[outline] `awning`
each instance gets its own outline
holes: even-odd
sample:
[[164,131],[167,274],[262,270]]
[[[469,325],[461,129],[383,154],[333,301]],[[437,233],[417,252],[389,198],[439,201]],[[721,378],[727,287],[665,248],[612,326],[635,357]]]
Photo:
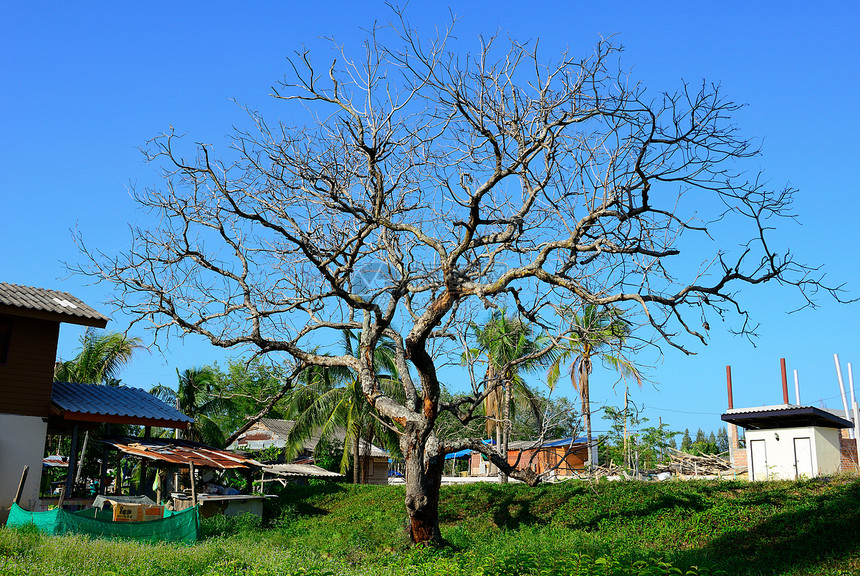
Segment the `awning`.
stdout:
[[341,478],[342,475],[311,464],[276,464],[272,465],[264,465],[262,470],[266,473],[289,478]]
[[728,410],[726,414],[720,415],[722,420],[750,430],[816,426],[834,428],[853,428],[852,422],[838,416],[827,410],[810,406],[788,405],[777,405],[757,408],[745,408]]
[[54,382],[51,394],[51,413],[54,424],[97,423],[110,423],[171,428],[186,428],[195,420],[139,388],[131,387],[58,382]]
[[262,468],[262,464],[250,458],[224,450],[213,448],[200,443],[181,439],[159,438],[146,439],[134,437],[116,436],[102,439],[101,442],[124,453],[157,462],[186,466],[192,463],[199,468],[232,469],[253,469]]

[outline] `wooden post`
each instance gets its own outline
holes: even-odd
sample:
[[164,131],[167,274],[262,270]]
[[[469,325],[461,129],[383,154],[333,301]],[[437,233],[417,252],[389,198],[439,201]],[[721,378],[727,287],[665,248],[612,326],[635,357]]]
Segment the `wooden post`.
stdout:
[[63,507],[65,496],[66,487],[65,486],[61,486],[60,491],[58,504],[57,508],[62,509]]
[[16,494],[14,501],[16,505],[19,504],[24,488],[25,483],[28,475],[29,467],[27,464],[23,468],[22,474]]
[[73,427],[72,433],[71,446],[67,476],[65,487],[65,496],[73,497],[74,476],[77,468],[78,458],[77,452],[78,430],[78,426],[76,423]]
[[88,443],[89,432],[85,431],[85,436],[82,447],[81,454],[79,462],[81,463],[76,467],[75,478],[75,482],[76,484],[80,481],[82,473],[83,463],[86,454]]
[[195,481],[195,467],[193,463],[189,463],[190,471],[190,479],[192,495],[192,506],[197,506],[197,493]]

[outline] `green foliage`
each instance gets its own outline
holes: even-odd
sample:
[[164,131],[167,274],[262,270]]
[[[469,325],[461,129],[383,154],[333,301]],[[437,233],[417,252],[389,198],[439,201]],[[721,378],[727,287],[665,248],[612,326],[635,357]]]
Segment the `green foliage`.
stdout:
[[93,328],[88,328],[80,338],[81,347],[74,359],[58,362],[55,366],[54,380],[63,382],[119,385],[120,381],[117,377],[122,368],[131,361],[134,352],[143,347],[140,338],[130,338],[121,333],[100,332]]
[[[481,326],[471,321],[469,326],[477,347],[466,351],[461,358],[461,363],[485,362],[486,368],[483,383],[486,388],[491,390],[484,403],[484,414],[486,418],[486,437],[491,438],[497,427],[496,423],[501,420],[506,421],[516,417],[518,412],[529,410],[539,424],[542,416],[536,393],[526,385],[522,375],[529,372],[534,372],[549,360],[549,356],[524,359],[538,352],[549,343],[534,337],[532,326],[516,316],[508,315],[505,308],[495,310]],[[505,430],[510,437],[511,431]]]
[[666,575],[707,576],[834,576],[860,573],[860,547],[855,528],[860,520],[860,479],[841,478],[824,481],[750,483],[740,482],[587,483],[574,481],[531,488],[518,484],[487,484],[443,487],[439,519],[447,546],[437,549],[410,546],[404,528],[403,487],[324,484],[317,486],[291,486],[266,504],[266,521],[262,526],[254,516],[204,519],[204,540],[191,546],[87,539],[79,536],[45,537],[31,529],[0,529],[0,574],[75,576],[113,574],[119,576],[207,575],[224,576],[359,576],[443,575],[514,576],[649,576]]
[[670,431],[668,423],[661,423],[657,426],[642,426],[650,419],[640,416],[640,409],[635,404],[630,403],[626,416],[623,410],[607,406],[604,410],[603,418],[610,421],[611,425],[607,434],[602,437],[602,449],[600,453],[601,464],[606,464],[611,461],[618,465],[627,462],[624,453],[624,425],[626,420],[628,431],[628,449],[634,460],[638,462],[640,469],[652,468],[663,462],[667,456],[667,448],[671,446],[679,432]]
[[554,388],[561,375],[564,366],[568,366],[569,375],[573,388],[578,391],[581,399],[581,413],[583,417],[585,433],[588,444],[588,461],[593,462],[592,430],[589,376],[591,374],[594,358],[617,372],[624,378],[632,377],[641,385],[642,377],[637,367],[621,353],[630,334],[629,324],[622,318],[623,311],[613,306],[599,306],[588,304],[578,313],[572,308],[563,309],[560,314],[570,323],[570,331],[550,367],[547,380],[550,387]]
[[[213,375],[213,394],[223,400],[219,410],[213,411],[212,418],[222,431],[230,433],[243,425],[248,417],[259,413],[273,396],[280,392],[284,384],[284,374],[280,366],[267,363],[258,358],[247,361],[240,359],[232,359],[227,362],[227,366],[223,368],[217,363],[207,367]],[[265,417],[278,419],[284,417],[286,406],[282,401],[272,407]]]
[[[321,455],[324,461],[334,453],[330,446],[338,439],[341,443],[337,448],[341,458],[338,470],[346,474],[351,461],[355,472],[360,454],[360,446],[372,443],[379,445],[396,457],[399,453],[399,437],[389,426],[381,424],[382,416],[372,407],[364,396],[358,376],[354,371],[341,367],[318,367],[310,368],[302,373],[303,384],[295,388],[286,399],[286,416],[295,421],[287,437],[286,458],[290,460],[301,453],[306,442],[313,437],[323,438],[330,444],[322,446],[329,451]],[[394,343],[387,339],[382,339],[374,350],[374,361],[377,371],[377,381],[388,396],[402,401],[404,397],[403,389],[397,378]],[[351,330],[342,330],[343,346],[346,353],[356,357],[360,355],[358,338]]]
[[681,450],[685,452],[689,452],[692,446],[692,440],[689,433],[689,429],[685,429],[681,442]]

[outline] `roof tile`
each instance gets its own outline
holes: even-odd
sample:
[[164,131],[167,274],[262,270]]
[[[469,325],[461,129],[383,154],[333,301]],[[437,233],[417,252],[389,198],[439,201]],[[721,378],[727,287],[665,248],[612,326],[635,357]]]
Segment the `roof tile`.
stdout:
[[79,299],[68,293],[59,291],[0,282],[0,305],[4,305],[31,311],[45,312],[78,318],[86,321],[87,325],[92,321],[99,323],[106,323],[108,318],[89,306]]

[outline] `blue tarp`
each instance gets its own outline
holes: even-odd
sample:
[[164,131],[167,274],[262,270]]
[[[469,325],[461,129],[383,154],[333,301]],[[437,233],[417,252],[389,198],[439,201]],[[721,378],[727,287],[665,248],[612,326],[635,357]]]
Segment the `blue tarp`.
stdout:
[[[445,455],[445,460],[455,459],[458,458],[462,458],[470,456],[473,451],[470,449],[466,449],[451,453]],[[483,440],[483,444],[494,445],[495,441],[490,439]]]

